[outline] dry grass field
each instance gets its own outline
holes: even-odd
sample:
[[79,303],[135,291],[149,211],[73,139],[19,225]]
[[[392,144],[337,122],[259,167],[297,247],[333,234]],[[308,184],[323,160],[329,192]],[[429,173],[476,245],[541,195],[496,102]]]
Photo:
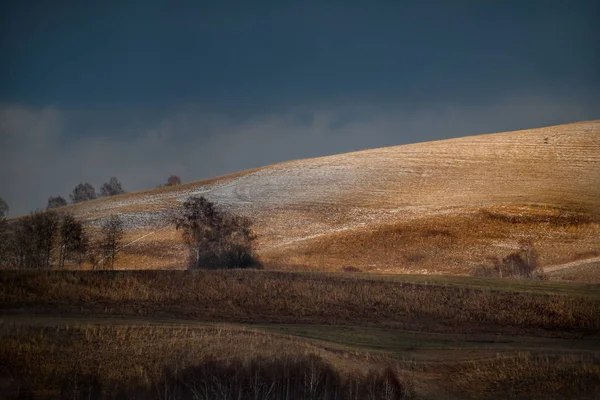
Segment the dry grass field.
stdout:
[[462,285],[411,282],[355,276],[347,277],[339,274],[299,273],[237,270],[233,271],[110,271],[42,272],[4,271],[1,276],[0,309],[4,314],[46,312],[81,315],[129,315],[174,318],[191,318],[203,321],[249,323],[279,323],[373,325],[392,328],[452,332],[459,326],[462,331],[476,333],[503,332],[513,334],[533,332],[546,334],[577,335],[597,332],[600,328],[600,307],[597,296],[598,285],[579,285],[571,288],[572,292],[581,291],[582,295],[557,295],[549,285],[545,293],[539,290],[545,286],[536,286],[537,291],[505,285],[484,287],[469,284],[468,278]]
[[[70,206],[75,213],[93,225],[111,213],[120,213],[127,221],[128,234],[117,265],[117,269],[182,269],[185,263],[185,252],[178,233],[168,224],[169,216],[188,196],[201,195],[252,219],[259,239],[258,252],[267,268],[278,269],[338,270],[346,265],[370,272],[436,274],[468,274],[472,268],[489,263],[491,258],[504,256],[518,248],[521,242],[529,241],[537,248],[542,266],[552,267],[585,257],[597,257],[600,247],[600,122],[594,121],[536,129],[484,135],[370,150],[313,159],[293,161],[199,182],[106,198]],[[563,274],[556,277],[582,279],[582,274]]]
[[[202,272],[176,271],[150,271],[2,272],[0,283],[0,390],[9,398],[86,398],[93,393],[101,398],[304,399],[503,398],[594,398],[600,387],[600,299],[597,285],[456,277],[452,281],[433,276],[429,282],[419,275],[410,277],[359,274],[284,272],[235,270]],[[274,387],[270,396],[264,392],[265,387]]]
[[[338,344],[315,339],[269,332],[268,327],[248,327],[191,323],[186,325],[113,323],[109,321],[72,322],[68,324],[49,326],[26,326],[17,323],[0,326],[0,355],[5,367],[0,377],[0,388],[4,398],[121,398],[160,399],[183,398],[209,399],[250,398],[260,399],[331,398],[373,399],[431,398],[442,399],[523,398],[551,399],[570,398],[593,399],[600,387],[599,352],[580,350],[577,354],[561,355],[549,348],[556,343],[548,342],[545,348],[530,342],[510,348],[489,347],[490,338],[463,336],[463,342],[448,342],[446,337],[428,341],[408,337],[403,350],[423,346],[413,353],[419,358],[400,357],[384,345],[375,350],[362,343],[358,345],[353,342]],[[471,359],[457,358],[442,359],[432,355],[462,345],[468,343]],[[296,397],[277,390],[287,379],[308,396]],[[241,383],[242,397],[228,396],[234,385]],[[201,395],[183,397],[189,387],[195,387]],[[350,381],[355,386],[354,395],[348,396]],[[372,344],[382,338],[370,336]],[[373,333],[366,329],[362,337]]]

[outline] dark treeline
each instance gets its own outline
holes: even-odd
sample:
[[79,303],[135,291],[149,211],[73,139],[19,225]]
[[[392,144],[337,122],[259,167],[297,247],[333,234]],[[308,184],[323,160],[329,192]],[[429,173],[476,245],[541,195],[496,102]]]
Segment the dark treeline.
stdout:
[[[124,236],[123,220],[117,215],[105,216],[100,230],[92,230],[95,234],[94,241],[90,238],[82,223],[67,211],[54,209],[54,205],[63,206],[63,201],[51,196],[47,210],[37,212],[9,221],[4,217],[0,217],[0,267],[16,269],[38,269],[63,268],[68,264],[80,267],[87,261],[95,268],[101,266],[112,270]],[[216,205],[203,197],[190,197],[175,214],[172,221],[181,232],[189,251],[189,269],[243,268],[257,268],[261,266],[254,249],[256,239],[250,219],[233,213]]]
[[[108,197],[126,193],[122,186],[121,182],[115,177],[111,177],[108,182],[103,183],[98,192],[90,183],[86,182],[80,183],[75,186],[68,197],[71,204],[75,204],[96,199],[100,197]],[[46,205],[46,210],[51,210],[62,207],[67,206],[70,202],[61,195],[49,196]],[[176,175],[170,175],[165,185],[159,185],[158,187],[178,186],[182,183],[181,178]],[[0,219],[7,217],[9,209],[8,205],[4,199],[0,198]]]
[[112,216],[103,224],[101,234],[91,239],[83,224],[70,213],[48,210],[38,211],[8,222],[5,218],[0,219],[0,266],[5,268],[22,269],[40,269],[63,268],[68,264],[81,267],[84,262],[88,261],[95,267],[106,264],[109,268],[113,266],[118,248],[123,235],[123,226],[118,216]]
[[286,400],[395,400],[415,398],[411,382],[400,379],[397,372],[391,368],[363,373],[341,373],[330,364],[316,355],[308,355],[300,357],[282,357],[277,359],[259,358],[248,360],[207,360],[198,365],[176,372],[165,372],[164,377],[161,381],[148,384],[149,388],[139,387],[119,388],[118,384],[106,386],[93,376],[84,376],[64,381],[61,391],[61,398],[87,398],[104,399],[112,398],[135,399],[254,400],[279,399]]

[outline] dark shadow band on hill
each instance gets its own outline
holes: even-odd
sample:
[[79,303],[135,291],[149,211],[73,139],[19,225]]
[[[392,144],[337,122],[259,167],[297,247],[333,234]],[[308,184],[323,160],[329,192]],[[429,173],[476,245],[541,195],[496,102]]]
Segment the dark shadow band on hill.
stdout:
[[600,331],[600,303],[593,297],[550,294],[469,287],[427,283],[421,284],[389,279],[360,278],[355,274],[324,274],[237,270],[217,271],[156,271],[52,272],[0,271],[0,310],[3,314],[16,313],[39,313],[55,315],[122,315],[187,319],[210,322],[321,324],[388,327],[401,329],[446,332],[528,334],[551,336],[597,335]]

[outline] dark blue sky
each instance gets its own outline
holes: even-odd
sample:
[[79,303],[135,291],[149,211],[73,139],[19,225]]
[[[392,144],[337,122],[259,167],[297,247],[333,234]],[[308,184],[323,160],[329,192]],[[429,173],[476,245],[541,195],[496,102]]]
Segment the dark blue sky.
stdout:
[[5,102],[73,107],[110,105],[164,108],[191,101],[227,111],[243,109],[264,110],[307,103],[356,100],[360,101],[405,102],[484,101],[494,95],[531,88],[555,90],[573,89],[592,95],[600,88],[599,2],[542,1],[292,2],[249,2],[93,1],[24,1],[4,3],[2,27],[1,99]]
[[[165,160],[151,176],[168,175],[169,165],[190,180],[282,160],[387,145],[596,118],[600,118],[600,1],[307,1],[285,2],[115,1],[20,1],[4,1],[0,6],[0,103],[3,108],[0,144],[12,153],[33,151],[15,139],[26,137],[25,127],[34,126],[52,140],[58,154],[70,154],[90,140],[115,140],[112,145],[124,148],[159,131],[172,147],[193,138],[204,146],[232,133],[245,140],[261,129],[273,126],[272,119],[284,118],[288,123],[277,125],[280,147],[268,153],[215,167],[213,163],[195,164],[191,155],[188,161]],[[120,171],[104,165],[102,156],[95,166],[79,170],[80,176],[71,175],[60,189],[83,180],[102,179],[89,171],[101,169],[104,175],[130,176],[129,188],[139,189],[153,180],[131,171],[144,170],[142,158],[119,164]],[[48,195],[18,188],[0,175],[0,195],[20,204],[26,196],[35,197],[24,209],[44,201]],[[420,122],[405,123],[407,117],[445,114],[452,113],[431,126]],[[324,112],[328,121],[313,137],[296,126],[313,127]],[[406,118],[393,127],[389,117],[401,114]],[[329,132],[353,126],[352,134]],[[226,148],[211,147],[210,154],[231,151]],[[365,122],[386,120],[384,133],[381,123],[370,126]],[[37,175],[30,171],[29,184],[36,184]],[[363,127],[363,137],[354,130]]]

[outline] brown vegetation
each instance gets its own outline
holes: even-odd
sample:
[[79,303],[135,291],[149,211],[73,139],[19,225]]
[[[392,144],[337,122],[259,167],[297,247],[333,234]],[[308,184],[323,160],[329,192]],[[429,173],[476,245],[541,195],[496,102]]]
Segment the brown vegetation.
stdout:
[[589,359],[579,356],[535,356],[528,353],[521,353],[516,355],[498,357],[491,359],[458,364],[451,367],[447,373],[455,377],[448,385],[463,393],[461,397],[467,399],[486,399],[509,398],[536,399],[542,400],[551,399],[596,399],[600,389],[600,359]]
[[[213,271],[71,271],[4,271],[0,273],[0,310],[7,318],[0,328],[0,363],[9,369],[0,369],[0,389],[7,397],[66,398],[194,398],[239,398],[253,392],[259,398],[319,398],[356,399],[405,398],[422,392],[432,399],[441,393],[463,398],[553,396],[556,392],[566,397],[592,398],[600,381],[598,351],[585,346],[596,346],[600,325],[600,304],[591,287],[586,291],[572,287],[569,295],[543,294],[532,291],[555,288],[557,283],[463,278],[463,284],[413,283],[360,273],[340,274],[298,273],[246,270]],[[440,354],[440,344],[448,355],[431,362],[421,358],[410,360],[416,346],[430,346],[422,354]],[[498,344],[520,340],[516,335],[536,335],[556,338],[527,338],[523,347]],[[504,290],[483,289],[485,283],[497,282]],[[536,354],[509,355],[517,347]],[[480,359],[497,350],[504,355],[493,359]],[[494,340],[493,350],[483,352],[486,340]],[[556,352],[572,352],[577,356],[555,357]],[[250,329],[239,323],[263,324]],[[218,325],[227,321],[238,325]],[[474,347],[470,341],[483,341]]]
[[512,253],[506,256],[501,259],[497,258],[493,259],[493,266],[489,267],[484,265],[475,268],[472,273],[474,276],[495,277],[504,278],[508,277],[513,278],[544,279],[548,278],[539,265],[537,253],[531,243],[524,242],[521,249],[517,252]]
[[[44,398],[79,398],[90,395],[96,398],[169,398],[184,399],[193,398],[194,391],[206,396],[200,399],[246,399],[241,394],[257,394],[257,399],[280,398],[358,399],[367,398],[354,393],[375,394],[388,385],[395,393],[390,399],[407,398],[411,393],[411,387],[400,382],[398,373],[390,369],[382,371],[382,366],[373,362],[365,363],[365,356],[347,351],[342,357],[337,351],[289,337],[245,329],[218,326],[199,328],[164,326],[105,326],[83,325],[47,328],[11,326],[0,327],[0,360],[11,369],[0,371],[0,390],[6,396],[33,396]],[[324,397],[324,390],[331,393]]]
[[206,321],[257,323],[264,322],[364,325],[372,325],[436,331],[491,332],[544,332],[548,334],[593,333],[600,329],[600,303],[581,297],[498,291],[430,284],[415,284],[385,280],[361,279],[358,274],[339,276],[329,275],[237,270],[233,271],[188,272],[182,271],[161,272],[149,271],[127,272],[55,272],[33,273],[6,270],[0,274],[0,304],[5,313],[11,310],[84,314],[138,315],[189,318]]
[[[374,228],[366,228],[333,233],[296,243],[292,246],[262,251],[261,256],[267,268],[284,266],[288,269],[295,269],[307,265],[312,269],[334,270],[348,263],[365,271],[391,273],[469,274],[472,269],[484,263],[493,265],[495,259],[501,259],[522,248],[524,238],[537,249],[539,267],[569,262],[577,254],[592,254],[600,245],[600,218],[584,213],[577,213],[551,207],[528,206],[524,207],[487,207],[447,214],[420,217],[404,221],[382,224]],[[519,215],[530,216],[519,221]]]
[[177,326],[164,323],[149,325],[60,325],[53,327],[24,326],[4,324],[0,327],[0,359],[4,368],[0,369],[0,390],[5,398],[111,398],[178,399],[193,398],[194,391],[203,398],[236,398],[230,394],[255,394],[257,399],[282,398],[329,399],[324,391],[338,399],[389,399],[406,398],[421,393],[427,398],[454,396],[458,398],[564,398],[593,399],[600,385],[600,360],[591,355],[564,356],[536,355],[529,353],[509,354],[469,361],[419,362],[369,353],[282,335],[228,326]]

